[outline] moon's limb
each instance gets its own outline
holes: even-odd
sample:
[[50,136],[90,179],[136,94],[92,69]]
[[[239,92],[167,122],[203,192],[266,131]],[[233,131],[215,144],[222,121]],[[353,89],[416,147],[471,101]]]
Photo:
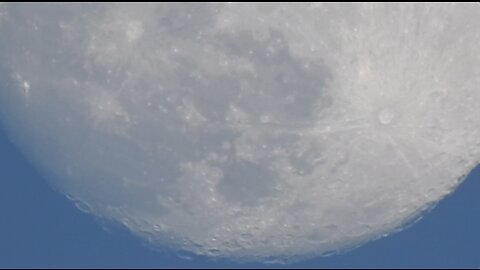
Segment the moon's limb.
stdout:
[[118,222],[157,245],[164,245],[209,256],[253,260],[276,258],[285,260],[331,253],[355,246],[397,230],[420,215],[453,190],[480,159],[480,45],[480,8],[472,4],[409,4],[98,4],[0,4],[0,34],[4,37],[0,41],[0,111],[2,121],[16,143],[52,180],[52,184],[78,203],[79,207],[98,216]]

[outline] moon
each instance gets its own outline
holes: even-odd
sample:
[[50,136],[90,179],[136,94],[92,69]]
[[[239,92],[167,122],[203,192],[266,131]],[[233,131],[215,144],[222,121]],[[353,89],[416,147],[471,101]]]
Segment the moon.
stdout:
[[0,4],[0,120],[13,141],[49,180],[53,188],[64,194],[82,210],[110,222],[120,223],[152,245],[191,252],[203,256],[244,261],[289,261],[341,252],[398,231],[415,221],[456,188],[480,160],[480,7],[476,4],[380,3],[366,4],[329,3],[323,4],[197,4]]

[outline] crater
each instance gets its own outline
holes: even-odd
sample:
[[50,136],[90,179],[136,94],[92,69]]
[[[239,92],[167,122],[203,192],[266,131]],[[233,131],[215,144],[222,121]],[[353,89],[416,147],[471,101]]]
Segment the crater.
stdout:
[[378,114],[378,119],[379,123],[383,125],[387,125],[391,124],[395,117],[395,115],[393,111],[389,109],[382,109]]

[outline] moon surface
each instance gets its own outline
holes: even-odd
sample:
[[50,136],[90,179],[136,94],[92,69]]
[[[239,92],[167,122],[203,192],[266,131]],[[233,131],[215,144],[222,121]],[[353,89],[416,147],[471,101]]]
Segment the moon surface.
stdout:
[[244,261],[291,260],[340,252],[400,230],[417,219],[455,189],[480,160],[480,7],[476,4],[338,4],[37,4],[0,4],[0,120],[12,139],[25,154],[50,180],[53,187],[68,196],[80,209],[103,219],[122,224],[153,245],[213,257]]

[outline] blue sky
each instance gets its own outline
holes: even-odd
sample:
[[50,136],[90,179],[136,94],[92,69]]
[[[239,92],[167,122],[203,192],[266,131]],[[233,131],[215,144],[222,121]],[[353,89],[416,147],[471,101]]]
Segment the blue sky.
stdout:
[[[272,267],[259,264],[239,264],[223,261],[210,261],[204,258],[185,259],[172,252],[166,251],[158,252],[153,250],[122,228],[111,225],[103,225],[93,217],[78,210],[62,195],[52,190],[45,180],[8,140],[4,131],[0,130],[0,267],[173,267],[177,268],[194,267],[214,268],[221,267]],[[454,194],[443,200],[437,207],[414,226],[398,234],[376,241],[344,254],[325,258],[319,258],[288,265],[275,265],[279,267],[363,267],[465,267],[476,268],[480,267],[480,217],[479,213],[480,203],[480,169],[476,168]]]

